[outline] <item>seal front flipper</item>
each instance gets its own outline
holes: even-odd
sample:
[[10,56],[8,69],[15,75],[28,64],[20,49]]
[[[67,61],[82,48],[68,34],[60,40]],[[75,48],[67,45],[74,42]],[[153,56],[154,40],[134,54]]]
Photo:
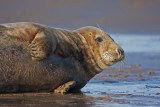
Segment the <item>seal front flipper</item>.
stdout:
[[35,36],[35,38],[34,38],[29,46],[29,52],[32,58],[32,60],[40,60],[44,59],[48,57],[52,54],[56,47],[56,38],[54,38],[54,36],[48,33],[48,34],[44,32],[38,32]]
[[75,87],[76,83],[76,81],[70,81],[60,86],[56,89],[55,88],[54,93],[58,93],[63,94],[67,93],[68,91],[74,87]]

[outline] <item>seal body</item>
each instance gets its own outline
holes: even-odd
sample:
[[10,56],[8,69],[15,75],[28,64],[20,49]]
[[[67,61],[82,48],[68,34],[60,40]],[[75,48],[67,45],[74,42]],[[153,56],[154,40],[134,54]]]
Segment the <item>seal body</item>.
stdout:
[[112,38],[101,30],[97,28],[93,27],[86,27],[82,28],[72,31],[61,29],[53,28],[38,24],[34,23],[20,22],[22,23],[1,24],[0,27],[0,93],[28,92],[48,92],[52,91],[65,93],[71,90],[78,90],[85,86],[86,83],[94,76],[99,73],[104,69],[111,65],[124,59],[124,54],[123,49],[114,42]]

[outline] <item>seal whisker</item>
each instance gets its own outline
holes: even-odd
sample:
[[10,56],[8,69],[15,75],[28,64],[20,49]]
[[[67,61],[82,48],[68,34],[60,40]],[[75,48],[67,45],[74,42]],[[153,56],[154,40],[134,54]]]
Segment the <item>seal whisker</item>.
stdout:
[[36,53],[30,52],[31,55],[37,55],[39,53]]
[[124,65],[124,61],[120,61],[119,63],[120,67],[119,65],[119,71],[122,71],[124,67],[125,63]]
[[101,32],[102,34],[103,32],[101,28],[97,22],[98,29],[99,28]]

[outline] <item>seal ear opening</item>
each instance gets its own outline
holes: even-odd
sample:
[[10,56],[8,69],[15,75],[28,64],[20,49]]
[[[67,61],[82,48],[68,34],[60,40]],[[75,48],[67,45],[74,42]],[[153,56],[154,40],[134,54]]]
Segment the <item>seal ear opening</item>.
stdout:
[[93,35],[92,32],[89,32],[88,35],[91,36]]

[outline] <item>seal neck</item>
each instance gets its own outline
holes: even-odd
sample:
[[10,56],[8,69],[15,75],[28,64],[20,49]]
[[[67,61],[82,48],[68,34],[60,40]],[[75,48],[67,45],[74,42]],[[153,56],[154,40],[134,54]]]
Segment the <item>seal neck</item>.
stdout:
[[61,55],[60,56],[65,58],[66,57],[72,57],[76,60],[80,62],[80,63],[83,67],[85,70],[85,71],[89,73],[91,77],[95,76],[96,74],[101,72],[102,70],[98,67],[96,63],[93,59],[89,52],[89,49],[87,47],[87,42],[84,37],[80,34],[76,32],[72,32],[67,30],[57,29],[57,35],[59,36],[56,36],[58,44],[57,42],[57,46],[56,49],[54,53],[55,54]]
[[79,60],[81,59],[81,50],[78,43],[78,38],[76,34],[72,32],[67,30],[57,29],[56,28],[57,33],[56,36],[57,42],[56,51],[55,49],[54,54],[57,54],[61,56],[62,57],[73,57]]

